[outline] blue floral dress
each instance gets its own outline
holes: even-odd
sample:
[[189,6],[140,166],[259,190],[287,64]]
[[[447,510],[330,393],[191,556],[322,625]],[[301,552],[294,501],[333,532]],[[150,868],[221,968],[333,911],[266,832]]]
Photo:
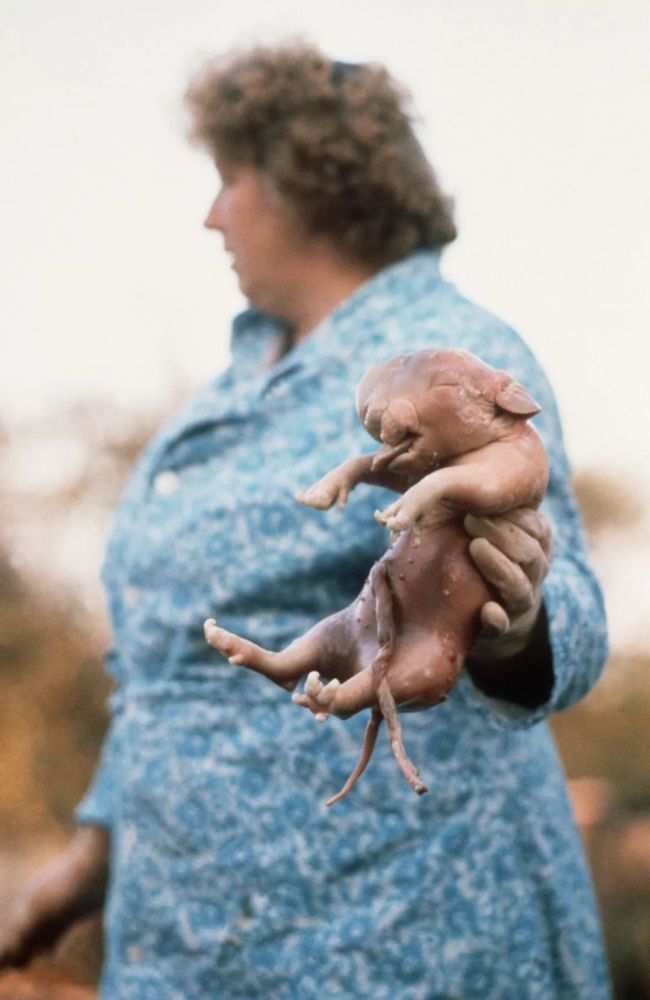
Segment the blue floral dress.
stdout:
[[[112,724],[95,782],[79,809],[80,822],[107,824],[112,831],[112,878],[107,917],[107,954],[102,996],[114,1000],[212,1000],[216,998],[425,1000],[604,1000],[610,993],[592,892],[545,715],[573,703],[593,685],[606,656],[605,616],[572,497],[557,410],[549,386],[532,353],[512,329],[462,296],[439,272],[437,253],[423,250],[375,275],[276,364],[267,364],[280,330],[276,320],[251,310],[234,321],[232,366],[172,418],[146,449],[117,512],[104,569],[115,639],[109,665],[117,681]],[[487,698],[464,676],[445,705],[404,717],[405,744],[431,790],[420,799],[406,786],[383,737],[364,776],[346,800],[329,810],[323,800],[341,787],[357,758],[367,715],[319,724],[284,692],[256,674],[230,665],[202,639],[205,618],[276,650],[354,598],[388,538],[372,514],[392,494],[359,486],[343,511],[320,512],[297,505],[292,494],[352,454],[374,447],[353,410],[354,388],[371,364],[401,353],[437,346],[463,347],[513,374],[544,408],[535,421],[551,457],[552,477],[544,510],[555,528],[555,562],[544,586],[555,680],[550,701],[535,712]]]

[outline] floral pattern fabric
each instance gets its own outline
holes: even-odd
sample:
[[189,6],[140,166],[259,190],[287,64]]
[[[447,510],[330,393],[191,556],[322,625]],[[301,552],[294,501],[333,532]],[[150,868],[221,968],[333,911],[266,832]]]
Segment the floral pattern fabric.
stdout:
[[[94,784],[77,811],[80,821],[111,826],[112,876],[107,916],[107,955],[101,995],[112,1000],[206,1000],[216,998],[427,1000],[606,1000],[609,990],[592,891],[545,716],[574,702],[593,685],[607,653],[602,598],[590,568],[573,498],[555,401],[535,357],[512,329],[465,298],[439,274],[438,254],[425,250],[385,269],[358,290],[277,363],[266,364],[280,331],[276,320],[250,309],[234,322],[232,366],[174,416],[147,447],[118,510],[103,569],[116,641],[108,664],[117,681],[112,725]],[[555,530],[555,558],[544,588],[555,680],[550,702],[533,712],[483,696],[464,675],[446,704],[403,718],[405,744],[431,791],[418,799],[403,781],[384,735],[366,772],[347,800],[328,810],[323,800],[340,788],[357,759],[367,715],[319,724],[283,691],[254,673],[230,665],[202,639],[206,617],[276,650],[354,598],[388,538],[372,515],[392,494],[361,485],[342,511],[319,512],[297,505],[292,494],[349,456],[374,447],[353,410],[355,386],[371,364],[408,351],[444,346],[466,348],[523,382],[543,407],[535,422],[549,452],[552,474],[544,509]]]

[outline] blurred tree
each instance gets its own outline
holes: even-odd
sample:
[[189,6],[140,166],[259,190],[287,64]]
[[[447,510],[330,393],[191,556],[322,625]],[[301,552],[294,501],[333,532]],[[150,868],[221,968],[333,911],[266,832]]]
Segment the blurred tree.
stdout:
[[105,725],[104,702],[109,688],[86,620],[60,590],[44,594],[19,577],[7,559],[6,549],[0,549],[0,680],[3,711],[0,720],[0,826],[4,839],[31,835],[38,837],[53,833],[52,827],[69,825],[73,807],[89,779]]
[[[0,717],[0,831],[4,841],[46,838],[71,827],[73,809],[91,778],[107,721],[105,704],[110,685],[102,665],[102,648],[106,641],[102,606],[89,604],[46,563],[44,539],[52,540],[72,520],[90,520],[102,534],[134,460],[160,419],[158,414],[128,415],[111,405],[79,404],[41,424],[12,435],[0,427],[0,681],[3,711]],[[12,490],[8,488],[15,476],[15,458],[37,439],[41,443],[41,455],[30,449],[34,478]],[[80,456],[52,486],[52,470],[39,487],[38,475],[47,471],[45,458],[52,458],[55,469],[64,464],[74,444]],[[21,551],[32,539],[29,559]]]
[[622,483],[619,479],[592,469],[580,470],[574,477],[573,483],[587,532],[594,542],[602,530],[609,527],[615,527],[621,529],[630,529],[639,523],[644,513],[644,504],[640,496],[640,491],[633,490],[630,483]]
[[[585,840],[600,902],[617,1000],[650,1000],[650,770],[650,651],[626,652],[614,649],[599,684],[584,701],[553,718],[553,727],[572,788],[575,806]],[[577,474],[574,481],[577,498],[596,557],[607,538],[622,549],[643,544],[646,509],[636,484],[589,469]],[[600,568],[606,594],[608,582],[605,567]],[[630,580],[630,600],[635,598],[634,580]]]

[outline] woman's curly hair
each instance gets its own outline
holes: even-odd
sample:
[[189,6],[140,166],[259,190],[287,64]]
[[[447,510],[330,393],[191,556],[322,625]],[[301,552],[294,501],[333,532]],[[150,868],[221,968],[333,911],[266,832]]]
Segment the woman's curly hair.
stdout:
[[187,88],[186,99],[192,115],[191,135],[229,166],[252,166],[264,173],[309,231],[328,237],[339,252],[357,262],[377,268],[402,258],[415,249],[442,246],[456,237],[450,202],[441,192],[432,169],[414,133],[408,95],[381,65],[334,62],[310,44],[296,43],[275,47],[257,47],[209,61]]

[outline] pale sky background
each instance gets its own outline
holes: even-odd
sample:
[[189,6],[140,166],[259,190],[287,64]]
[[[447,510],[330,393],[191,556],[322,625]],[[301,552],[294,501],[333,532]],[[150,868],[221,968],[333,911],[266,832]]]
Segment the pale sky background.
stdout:
[[275,0],[110,0],[0,0],[0,75],[4,153],[0,165],[0,231],[2,235],[0,415],[18,422],[74,398],[107,396],[125,404],[153,405],[163,400],[178,379],[189,386],[204,381],[227,362],[228,320],[241,303],[219,236],[202,230],[202,221],[216,190],[216,176],[207,156],[186,144],[181,97],[186,81],[205,55],[238,45],[302,34],[343,60],[381,60],[411,89],[422,120],[421,135],[445,187],[455,198],[461,237],[444,257],[445,272],[468,294],[515,324],[536,351],[557,390],[572,463],[634,477],[649,491],[650,305],[650,3],[646,0]]

